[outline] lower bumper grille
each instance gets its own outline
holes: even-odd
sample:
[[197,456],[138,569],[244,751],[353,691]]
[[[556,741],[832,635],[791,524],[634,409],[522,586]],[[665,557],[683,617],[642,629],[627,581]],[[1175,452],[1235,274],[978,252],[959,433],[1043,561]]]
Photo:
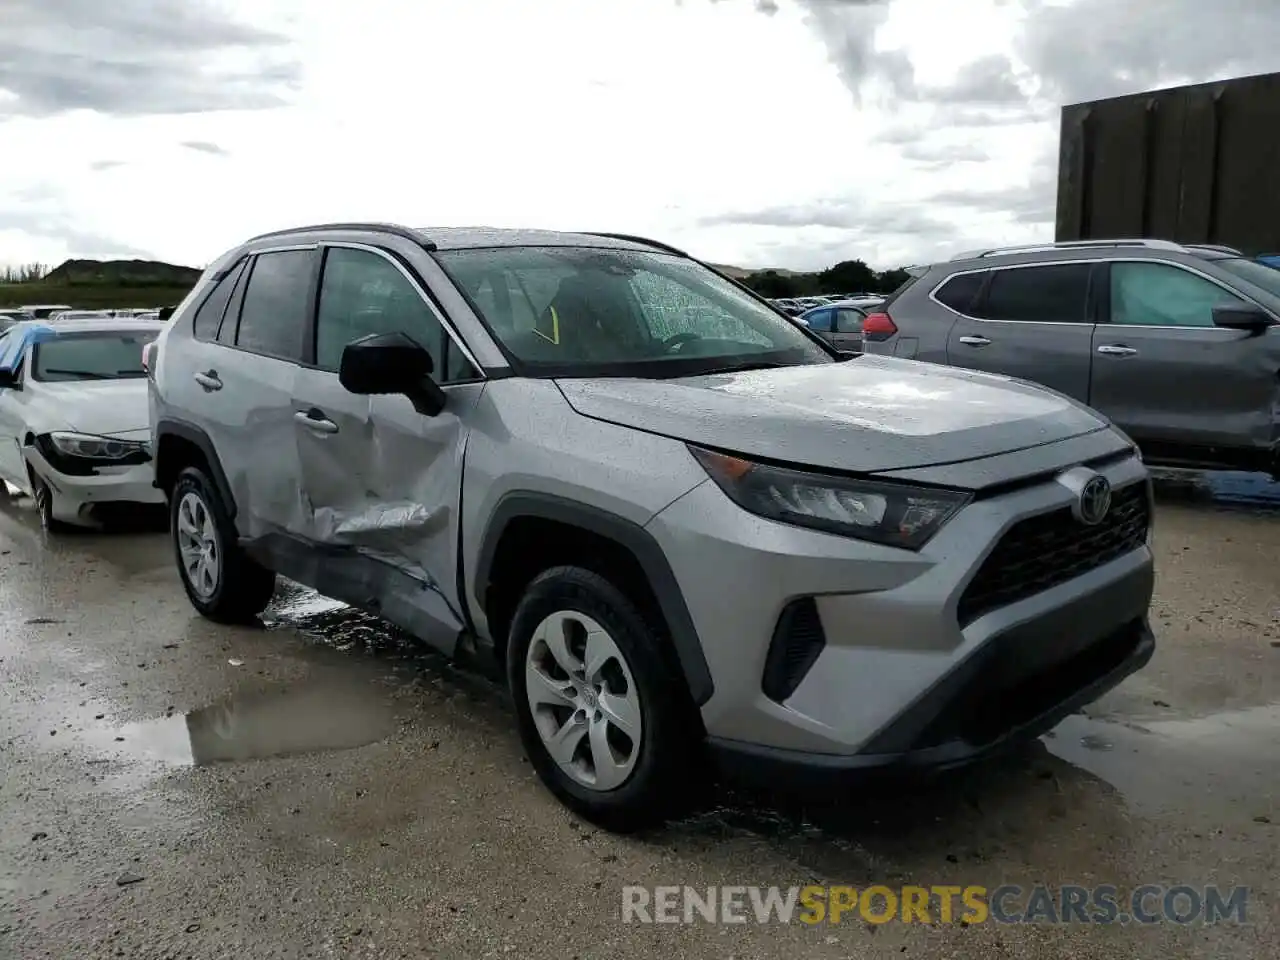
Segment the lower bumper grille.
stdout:
[[1099,567],[1145,544],[1151,517],[1146,482],[1137,482],[1114,491],[1111,509],[1102,523],[1091,527],[1076,520],[1070,508],[1063,508],[1020,521],[1009,529],[982,565],[959,600],[958,615],[963,627],[989,612],[1044,591]]

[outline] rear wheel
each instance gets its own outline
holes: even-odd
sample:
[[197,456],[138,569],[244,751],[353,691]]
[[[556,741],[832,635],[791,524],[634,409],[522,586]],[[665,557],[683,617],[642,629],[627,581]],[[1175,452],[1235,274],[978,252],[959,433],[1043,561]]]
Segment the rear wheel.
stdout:
[[190,601],[202,615],[219,622],[239,623],[250,620],[267,606],[275,590],[275,575],[248,556],[238,544],[235,528],[216,490],[203,471],[190,466],[182,471],[171,495],[171,529],[180,576]]
[[681,706],[683,692],[665,657],[660,637],[621,590],[597,574],[577,567],[556,567],[536,577],[524,593],[513,620],[507,652],[507,671],[522,740],[531,763],[549,789],[572,810],[609,830],[628,832],[654,825],[683,809],[693,797],[690,760],[702,743],[701,728]]

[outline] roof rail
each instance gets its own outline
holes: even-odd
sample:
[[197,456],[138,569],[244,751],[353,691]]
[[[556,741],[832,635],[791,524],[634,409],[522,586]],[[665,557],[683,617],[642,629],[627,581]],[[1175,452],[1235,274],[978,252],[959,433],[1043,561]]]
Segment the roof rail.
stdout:
[[1186,248],[1192,250],[1199,250],[1222,253],[1234,256],[1245,256],[1240,250],[1229,246],[1216,244],[1204,244],[1197,243],[1193,244],[1184,244]]
[[1146,239],[1102,239],[1069,241],[990,248],[964,252],[951,258],[952,261],[975,259],[992,256],[1023,253],[1051,252],[1057,250],[1103,248],[1136,247],[1177,252],[1186,252],[1187,248],[1182,244],[1165,240],[1148,238]]
[[688,258],[689,254],[684,251],[662,242],[635,235],[620,233],[587,231],[584,235],[635,243],[647,246],[680,256]]
[[418,232],[398,224],[382,222],[336,222],[338,223],[315,224],[273,231],[253,237],[250,242],[302,233],[309,233],[335,231],[368,231],[392,234],[420,245],[429,252],[436,251],[436,244]]

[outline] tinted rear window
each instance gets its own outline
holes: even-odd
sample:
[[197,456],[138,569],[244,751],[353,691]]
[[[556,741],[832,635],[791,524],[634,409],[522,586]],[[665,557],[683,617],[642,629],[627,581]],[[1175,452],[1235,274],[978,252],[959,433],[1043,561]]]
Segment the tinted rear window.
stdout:
[[960,274],[948,279],[934,294],[935,299],[951,309],[964,314],[970,313],[974,301],[987,274],[983,272]]
[[244,297],[235,344],[243,349],[291,360],[302,360],[309,297],[315,255],[312,250],[267,253],[259,255],[254,262]]
[[211,340],[217,336],[219,326],[236,282],[244,266],[242,261],[228,272],[205,299],[196,314],[193,323],[193,333],[197,338]]
[[994,271],[986,295],[976,314],[984,319],[1008,321],[1068,323],[1086,322],[1090,264],[1059,264],[1053,265],[1013,268]]

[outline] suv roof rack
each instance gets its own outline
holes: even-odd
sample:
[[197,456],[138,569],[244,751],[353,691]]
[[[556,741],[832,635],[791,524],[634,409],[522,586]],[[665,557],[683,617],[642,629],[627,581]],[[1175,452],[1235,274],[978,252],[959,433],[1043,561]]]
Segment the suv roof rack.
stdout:
[[1049,252],[1057,250],[1133,247],[1179,252],[1187,252],[1188,247],[1172,241],[1148,238],[1138,239],[1100,239],[1082,240],[988,248],[961,253],[951,258],[952,262],[1007,254]]
[[651,247],[683,257],[689,258],[689,254],[682,250],[660,241],[656,241],[642,236],[624,233],[587,231],[582,234],[584,235],[635,243]]
[[357,230],[389,233],[418,244],[429,252],[436,251],[436,244],[418,232],[398,224],[382,222],[338,222],[303,226],[273,231],[253,237],[249,242],[302,233]]
[[1190,250],[1200,250],[1221,253],[1233,256],[1245,256],[1240,250],[1229,246],[1216,244],[1203,244],[1198,243],[1183,245]]

